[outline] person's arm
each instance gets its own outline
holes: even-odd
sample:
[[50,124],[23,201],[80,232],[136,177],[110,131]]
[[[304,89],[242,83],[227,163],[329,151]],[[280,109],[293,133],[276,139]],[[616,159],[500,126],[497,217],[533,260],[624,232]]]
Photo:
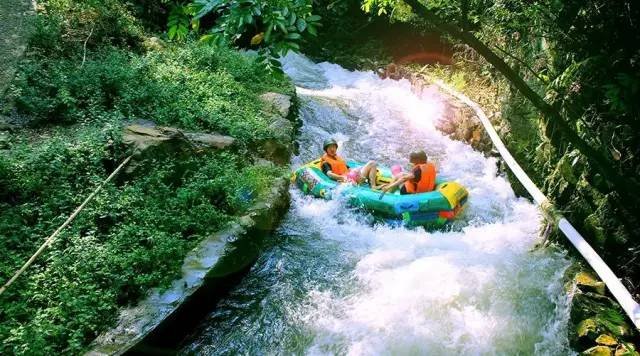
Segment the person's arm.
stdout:
[[408,180],[413,179],[415,178],[413,174],[411,173],[406,173],[395,179],[394,182],[388,184],[382,187],[381,190],[385,192],[393,191],[395,189],[399,186],[403,184]]
[[331,171],[331,167],[329,163],[324,162],[322,165],[322,170],[326,175],[332,179],[340,182],[344,182],[346,179],[346,177],[341,175],[336,174]]

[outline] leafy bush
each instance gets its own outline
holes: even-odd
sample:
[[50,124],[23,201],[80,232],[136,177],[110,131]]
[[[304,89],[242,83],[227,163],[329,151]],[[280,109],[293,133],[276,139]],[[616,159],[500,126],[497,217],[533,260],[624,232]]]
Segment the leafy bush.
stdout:
[[78,57],[82,56],[84,48],[92,49],[110,45],[133,49],[138,49],[144,37],[145,31],[138,20],[132,15],[132,6],[127,2],[119,0],[99,0],[85,1],[63,0],[46,0],[38,2],[40,16],[36,18],[36,30],[30,41],[30,48],[40,51],[50,57]]
[[179,1],[174,4],[168,19],[168,35],[169,39],[183,40],[187,38],[191,29],[197,32],[203,30],[204,34],[200,37],[200,41],[217,45],[238,46],[242,48],[247,48],[251,46],[258,49],[258,60],[266,70],[282,73],[280,63],[274,58],[284,55],[290,50],[300,51],[300,44],[304,37],[316,36],[321,17],[313,13],[313,2],[309,0],[297,0],[293,1],[273,0],[260,1],[252,0],[231,1],[209,0],[195,0],[187,5]]
[[267,136],[266,128],[269,122],[263,116],[257,95],[264,91],[293,92],[293,87],[282,79],[273,77],[264,72],[250,57],[224,49],[193,44],[182,48],[173,48],[140,56],[113,49],[109,49],[95,55],[82,66],[78,67],[73,59],[31,60],[24,64],[10,91],[20,113],[31,116],[35,125],[100,121],[124,118],[133,119],[148,119],[164,125],[176,125],[183,128],[215,131],[236,136],[242,140],[249,141]]
[[[243,213],[268,187],[273,178],[284,173],[283,168],[251,166],[234,154],[213,152],[187,158],[180,156],[167,156],[160,165],[147,161],[139,170],[145,174],[134,174],[123,181],[108,185],[49,249],[0,299],[0,338],[5,340],[0,346],[2,354],[46,353],[78,353],[100,332],[114,320],[117,308],[137,301],[149,288],[167,285],[176,278],[185,255],[198,241],[222,227],[235,216]],[[0,237],[0,279],[5,280],[32,254],[45,237],[52,232],[108,172],[104,166],[111,166],[124,149],[117,140],[115,128],[99,131],[92,126],[70,141],[68,134],[60,134],[49,142],[18,147],[0,162],[2,181],[10,181],[14,201],[0,200]]]

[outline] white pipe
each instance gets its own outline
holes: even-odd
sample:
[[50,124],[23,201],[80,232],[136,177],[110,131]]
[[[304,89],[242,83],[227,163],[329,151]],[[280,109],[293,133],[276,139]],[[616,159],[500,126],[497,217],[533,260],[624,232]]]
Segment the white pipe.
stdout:
[[[580,253],[607,286],[611,293],[621,306],[636,328],[640,330],[640,306],[631,296],[629,292],[597,253],[580,234],[565,218],[560,215],[558,222],[558,227]],[[514,174],[532,196],[535,201],[540,207],[545,208],[550,204],[546,197],[526,174],[510,153],[503,143],[489,120],[480,106],[464,95],[456,91],[441,81],[435,79],[434,83],[448,93],[464,103],[473,109],[480,120],[493,143],[504,160]]]

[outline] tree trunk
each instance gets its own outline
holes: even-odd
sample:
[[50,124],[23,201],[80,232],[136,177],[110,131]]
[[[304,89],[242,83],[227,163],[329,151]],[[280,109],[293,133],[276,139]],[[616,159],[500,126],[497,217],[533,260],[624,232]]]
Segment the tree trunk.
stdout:
[[412,7],[414,11],[432,24],[443,33],[450,35],[470,46],[482,56],[508,79],[512,85],[536,107],[543,115],[547,124],[551,124],[562,136],[585,156],[588,161],[602,176],[621,197],[629,197],[637,206],[637,200],[632,198],[640,190],[640,185],[632,180],[625,178],[618,173],[614,165],[610,163],[602,153],[593,148],[590,144],[581,138],[578,134],[562,116],[558,110],[549,104],[528,85],[517,73],[486,45],[471,33],[451,24],[446,23],[426,8],[416,0],[404,0],[404,2]]

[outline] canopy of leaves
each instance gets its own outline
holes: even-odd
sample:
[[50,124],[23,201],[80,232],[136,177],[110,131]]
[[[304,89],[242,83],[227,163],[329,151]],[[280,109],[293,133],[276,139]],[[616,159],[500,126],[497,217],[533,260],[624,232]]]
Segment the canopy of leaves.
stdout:
[[189,34],[191,29],[200,36],[200,41],[220,45],[224,44],[234,46],[259,49],[259,60],[267,69],[279,71],[279,63],[273,58],[286,54],[289,50],[298,51],[303,38],[308,35],[315,36],[320,25],[320,16],[312,13],[312,0],[269,0],[265,1],[257,0],[196,0],[186,5],[178,5],[174,6],[169,17],[168,26],[168,35],[169,39],[184,40]]

